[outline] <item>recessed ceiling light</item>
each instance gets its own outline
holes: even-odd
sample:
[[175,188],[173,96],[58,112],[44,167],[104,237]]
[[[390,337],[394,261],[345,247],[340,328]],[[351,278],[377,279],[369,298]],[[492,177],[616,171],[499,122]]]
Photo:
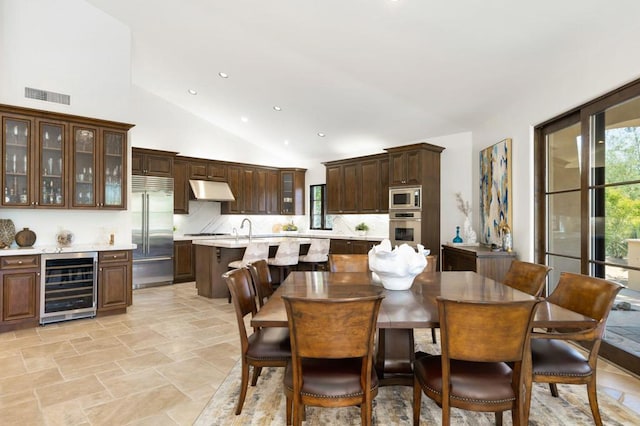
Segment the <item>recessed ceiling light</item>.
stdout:
[[188,89],[188,93],[192,95],[197,95],[198,92],[196,90],[192,89]]
[[282,109],[281,107],[277,106],[273,106],[273,109],[276,111],[281,111]]
[[223,72],[219,72],[218,74],[221,78],[225,78],[225,79],[229,77],[229,75],[227,73]]
[[317,135],[320,137],[325,137],[326,135],[326,134],[322,132],[318,132]]
[[242,116],[241,119],[242,122],[247,123],[249,121],[248,117],[244,116]]
[[288,140],[284,140],[284,145],[288,145],[289,143],[289,141]]

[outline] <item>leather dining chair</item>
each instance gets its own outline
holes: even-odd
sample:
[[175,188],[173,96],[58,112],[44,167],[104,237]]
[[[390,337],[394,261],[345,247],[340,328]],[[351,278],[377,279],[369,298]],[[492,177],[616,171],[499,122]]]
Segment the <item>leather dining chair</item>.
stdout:
[[256,385],[262,367],[285,367],[291,355],[288,329],[283,327],[254,328],[253,333],[249,335],[245,323],[245,317],[249,315],[254,316],[257,312],[256,299],[249,271],[244,269],[235,269],[224,274],[223,277],[231,293],[236,315],[241,345],[241,363],[242,367],[240,391],[235,413],[237,416],[241,413],[247,390],[249,375],[249,366],[253,366],[252,386]]
[[545,265],[516,260],[513,260],[502,282],[504,284],[521,291],[536,296],[541,296],[545,286],[547,276],[552,267]]
[[[438,256],[436,255],[428,255],[426,256],[425,256],[427,260],[427,264],[425,267],[424,272],[436,272],[437,270],[437,266]],[[431,328],[432,341],[434,344],[437,343],[436,333],[436,329],[435,328]]]
[[331,272],[369,272],[368,258],[368,254],[329,254],[329,266]]
[[[596,425],[602,425],[597,399],[596,370],[599,351],[607,319],[617,294],[624,286],[607,280],[574,273],[562,272],[555,290],[548,296],[547,301],[591,318],[597,321],[593,328],[578,331],[558,329],[545,332],[536,331],[532,333],[531,345],[532,357],[532,373],[527,381],[527,394],[526,409],[530,410],[530,405],[532,382],[549,383],[552,395],[558,397],[557,383],[572,384],[586,384],[590,408]],[[567,342],[574,341],[586,343],[590,348],[585,356],[574,347]]]
[[283,381],[287,402],[287,424],[301,425],[305,414],[305,406],[333,407],[360,406],[362,425],[372,424],[372,401],[378,390],[378,379],[373,364],[374,338],[378,314],[383,295],[378,294],[369,296],[334,299],[312,299],[283,296],[288,318],[291,339],[292,357],[286,369]]
[[529,350],[529,340],[534,309],[539,300],[535,299],[516,302],[476,302],[449,300],[437,297],[441,331],[441,356],[429,356],[415,359],[414,371],[413,424],[420,425],[421,397],[423,392],[442,408],[442,425],[450,425],[450,407],[474,411],[495,412],[496,424],[502,424],[502,411],[512,410],[513,425],[527,425],[523,391],[526,368],[522,368]]
[[258,301],[259,309],[265,304],[265,300],[270,298],[274,291],[269,266],[266,260],[258,260],[247,265],[252,278]]

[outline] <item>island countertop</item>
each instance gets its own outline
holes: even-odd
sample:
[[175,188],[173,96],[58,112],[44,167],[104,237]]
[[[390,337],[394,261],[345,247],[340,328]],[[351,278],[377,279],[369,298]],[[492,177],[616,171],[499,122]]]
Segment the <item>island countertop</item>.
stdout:
[[[246,248],[250,242],[249,238],[241,237],[237,239],[233,238],[203,239],[205,240],[193,240],[193,244],[206,246],[228,248]],[[251,241],[258,242],[267,242],[271,246],[278,246],[283,240],[292,241],[297,241],[301,244],[310,244],[312,239],[307,237],[281,236],[279,237],[253,237]]]

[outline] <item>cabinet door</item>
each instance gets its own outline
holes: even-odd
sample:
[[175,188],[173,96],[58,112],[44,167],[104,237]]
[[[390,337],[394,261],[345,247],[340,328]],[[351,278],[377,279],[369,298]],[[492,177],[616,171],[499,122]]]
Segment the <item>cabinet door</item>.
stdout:
[[227,165],[220,162],[213,161],[208,163],[207,170],[207,179],[217,181],[226,181],[227,177]]
[[69,189],[68,184],[68,148],[66,124],[39,120],[38,125],[39,155],[38,155],[36,171],[38,177],[36,187],[32,190],[33,197],[32,204],[50,208],[59,208],[67,206]]
[[174,214],[188,214],[189,212],[188,208],[189,194],[188,172],[189,164],[185,161],[175,159],[173,167],[174,191]]
[[266,192],[266,200],[267,214],[280,214],[279,192],[280,178],[280,173],[276,170],[269,170],[266,177],[267,181],[265,190]]
[[255,174],[256,205],[256,213],[262,214],[266,214],[268,209],[267,204],[267,176],[268,170],[264,169],[256,169]]
[[335,254],[352,254],[352,247],[351,240],[339,239],[331,239],[330,244],[330,253]]
[[131,159],[131,163],[132,175],[144,175],[144,154],[138,152],[134,149],[132,149]]
[[195,254],[194,247],[191,241],[176,241],[174,244],[174,282],[187,282],[195,280]]
[[249,214],[253,213],[257,213],[257,193],[256,188],[255,177],[256,171],[252,168],[245,168],[243,171],[243,195],[242,199],[243,203],[243,207],[241,209],[241,213],[245,213]]
[[405,154],[406,158],[406,184],[419,184],[423,182],[421,178],[422,174],[422,155],[421,151],[409,151]]
[[131,281],[129,264],[111,264],[107,266],[100,266],[98,302],[98,310],[107,310],[119,308],[126,308],[127,302],[128,285]]
[[10,272],[4,272],[2,275],[2,321],[11,321],[31,319],[37,319],[39,314],[38,310],[39,280],[39,273],[34,270],[18,270]]
[[330,166],[326,168],[326,179],[327,201],[327,213],[342,213],[341,198],[341,193],[340,189],[342,185],[342,168],[339,166]]
[[146,172],[145,174],[153,176],[164,177],[172,177],[173,167],[173,158],[165,156],[148,154],[146,157]]
[[353,163],[355,164],[347,164],[343,166],[343,184],[341,189],[342,193],[342,211],[346,213],[357,213],[359,208],[359,199],[358,201],[360,168],[359,164]]
[[2,116],[3,131],[2,136],[2,149],[3,167],[2,180],[4,191],[1,205],[15,207],[28,207],[32,204],[30,199],[33,185],[33,159],[34,151],[32,147],[33,120],[17,116]]
[[89,208],[97,206],[96,195],[96,179],[94,179],[94,174],[97,164],[97,138],[98,132],[96,128],[81,126],[72,126],[72,169],[73,173],[72,184],[72,198],[71,203],[73,208]]
[[389,167],[390,173],[389,180],[391,185],[399,185],[406,184],[406,158],[405,153],[389,153]]
[[126,209],[126,180],[127,174],[126,159],[127,145],[125,132],[110,130],[102,130],[102,154],[99,169],[101,173],[99,197],[99,208]]
[[240,167],[232,166],[228,166],[228,184],[234,196],[235,200],[222,203],[222,212],[227,213],[241,213],[243,193],[243,179],[244,175]]
[[380,164],[378,160],[371,160],[361,162],[361,172],[358,186],[361,194],[360,211],[362,213],[378,213],[380,210],[380,193],[382,189],[380,183]]
[[389,172],[389,161],[388,157],[380,160],[380,186],[381,190],[380,194],[379,207],[381,213],[385,213],[388,212],[389,206],[389,183],[390,179]]

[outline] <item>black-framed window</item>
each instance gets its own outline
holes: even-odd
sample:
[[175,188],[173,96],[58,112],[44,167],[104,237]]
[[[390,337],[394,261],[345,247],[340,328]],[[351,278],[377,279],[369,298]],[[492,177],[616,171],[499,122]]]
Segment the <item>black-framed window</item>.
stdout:
[[326,184],[320,184],[318,185],[310,185],[310,229],[327,230],[332,230],[332,218],[326,214]]

